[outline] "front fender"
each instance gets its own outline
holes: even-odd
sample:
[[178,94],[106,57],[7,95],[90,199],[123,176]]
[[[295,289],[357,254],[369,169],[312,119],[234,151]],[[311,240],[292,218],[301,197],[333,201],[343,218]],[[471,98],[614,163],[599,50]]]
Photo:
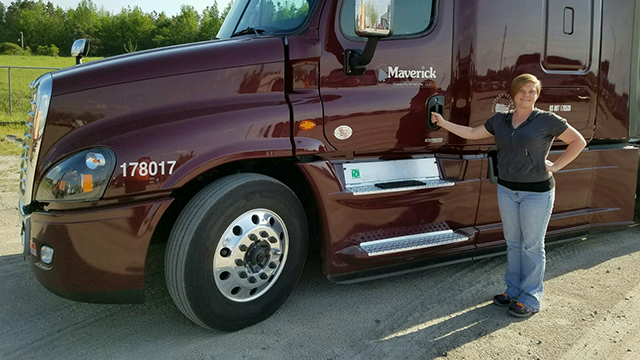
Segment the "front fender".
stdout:
[[[161,190],[172,190],[180,187],[204,172],[228,162],[246,159],[293,156],[293,152],[290,137],[290,128],[288,108],[285,103],[274,98],[271,102],[263,101],[261,105],[253,104],[253,108],[232,111],[161,124],[121,135],[104,142],[117,152],[118,163],[104,197],[106,199]],[[164,172],[155,176],[141,177],[132,172],[131,164],[151,161],[159,164],[164,163]]]
[[[133,194],[145,194],[179,187],[202,172],[224,163],[241,159],[292,156],[290,111],[284,93],[284,61],[211,70],[195,73],[156,78],[62,94],[52,98],[50,115],[45,129],[43,151],[40,156],[35,182],[36,186],[44,174],[61,159],[83,149],[99,146],[108,146],[116,152],[117,163],[104,198],[112,199]],[[132,172],[136,164],[143,163],[155,163],[156,174],[144,176]],[[283,48],[274,47],[272,51],[283,53]]]

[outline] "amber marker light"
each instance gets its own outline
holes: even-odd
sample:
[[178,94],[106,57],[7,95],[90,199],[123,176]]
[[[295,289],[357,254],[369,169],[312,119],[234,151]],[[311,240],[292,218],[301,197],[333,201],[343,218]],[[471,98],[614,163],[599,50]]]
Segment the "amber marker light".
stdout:
[[312,130],[316,127],[316,123],[312,120],[302,120],[299,125],[299,129],[305,131]]
[[35,118],[33,123],[34,125],[32,131],[32,137],[34,141],[38,139],[39,135],[39,130],[40,123],[41,111],[37,110],[39,111],[36,111]]

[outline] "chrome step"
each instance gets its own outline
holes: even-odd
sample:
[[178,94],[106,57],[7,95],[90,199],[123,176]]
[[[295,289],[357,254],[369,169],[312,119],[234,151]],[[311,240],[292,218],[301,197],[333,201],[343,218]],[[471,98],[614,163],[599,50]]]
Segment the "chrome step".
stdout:
[[393,238],[364,242],[359,245],[369,256],[376,256],[399,252],[407,251],[449,244],[466,241],[469,237],[456,233],[451,230],[444,230],[442,231],[432,232]]
[[[434,180],[423,180],[417,181],[415,185],[401,185],[394,187],[394,183],[400,183],[398,182],[380,183],[372,185],[364,185],[348,187],[346,190],[356,195],[365,195],[375,193],[385,193],[412,190],[446,187],[455,185],[454,182],[438,179]],[[386,186],[387,183],[391,186]]]

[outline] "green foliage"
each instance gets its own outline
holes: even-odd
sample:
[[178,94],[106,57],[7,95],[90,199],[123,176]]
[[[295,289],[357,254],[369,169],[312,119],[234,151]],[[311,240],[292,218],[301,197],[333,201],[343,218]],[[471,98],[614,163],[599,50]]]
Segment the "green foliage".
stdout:
[[39,45],[35,51],[34,52],[35,55],[57,57],[59,54],[59,48],[52,44],[49,46],[45,46]]
[[[62,44],[66,41],[64,34],[64,25],[66,14],[60,7],[54,7],[52,3],[45,3],[41,0],[37,2],[23,1],[24,7],[20,12],[16,12],[16,16],[15,20],[19,31],[22,31],[24,35],[25,45],[35,49],[39,46],[48,46],[52,44]],[[13,10],[14,2],[9,7],[9,11]]]
[[[182,5],[180,13],[170,18],[164,13],[145,13],[137,6],[129,6],[114,14],[96,6],[91,0],[81,0],[75,8],[64,10],[48,1],[38,0],[14,0],[7,6],[0,2],[0,42],[16,43],[22,31],[26,53],[27,47],[35,49],[34,53],[40,55],[44,53],[53,56],[53,44],[61,55],[68,56],[74,39],[83,38],[91,39],[91,56],[111,56],[129,52],[210,39],[216,35],[223,21],[230,9],[232,2],[220,13],[215,1],[200,14],[190,5]],[[11,54],[20,55],[14,49]]]
[[99,27],[96,35],[101,39],[101,53],[106,56],[110,56],[122,54],[124,49],[128,53],[131,49],[124,44],[134,44],[136,51],[139,47],[142,50],[152,48],[152,33],[155,29],[154,21],[150,14],[145,14],[138,6],[123,8],[121,12],[114,16],[101,17],[99,20]]
[[165,15],[164,12],[157,17],[156,22],[156,31],[154,32],[152,40],[155,46],[158,47],[168,46],[173,44],[172,34],[172,30],[173,24],[172,20]]
[[131,53],[137,51],[137,44],[133,45],[130,39],[127,44],[124,44],[125,51],[128,53]]
[[283,3],[279,1],[266,0],[257,6],[255,11],[260,13],[262,24],[272,24],[297,18],[302,22],[302,17],[307,15],[309,10],[308,2],[303,0],[285,0]]
[[309,10],[308,3],[307,1],[301,1],[299,5],[297,5],[295,0],[291,2],[285,0],[284,5],[277,1],[276,6],[277,10],[273,20],[279,21],[289,19],[298,18],[296,17],[306,16]]
[[222,20],[220,14],[218,10],[218,6],[216,2],[214,2],[213,6],[205,8],[200,22],[200,26],[198,36],[199,40],[205,40],[210,39],[216,36],[222,24]]
[[13,43],[7,42],[0,44],[0,54],[5,55],[21,55],[24,53],[23,52],[22,48],[18,45]]
[[177,44],[197,41],[198,30],[200,17],[194,7],[190,5],[181,5],[181,12],[174,19],[174,42]]

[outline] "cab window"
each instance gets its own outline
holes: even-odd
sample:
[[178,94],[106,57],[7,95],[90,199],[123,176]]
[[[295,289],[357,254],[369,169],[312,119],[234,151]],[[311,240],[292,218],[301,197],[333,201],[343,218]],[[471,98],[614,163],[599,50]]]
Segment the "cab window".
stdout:
[[316,0],[238,0],[233,5],[222,26],[218,34],[217,38],[229,38],[234,36],[252,34],[267,34],[265,35],[288,33],[295,31],[305,23],[312,7]]

